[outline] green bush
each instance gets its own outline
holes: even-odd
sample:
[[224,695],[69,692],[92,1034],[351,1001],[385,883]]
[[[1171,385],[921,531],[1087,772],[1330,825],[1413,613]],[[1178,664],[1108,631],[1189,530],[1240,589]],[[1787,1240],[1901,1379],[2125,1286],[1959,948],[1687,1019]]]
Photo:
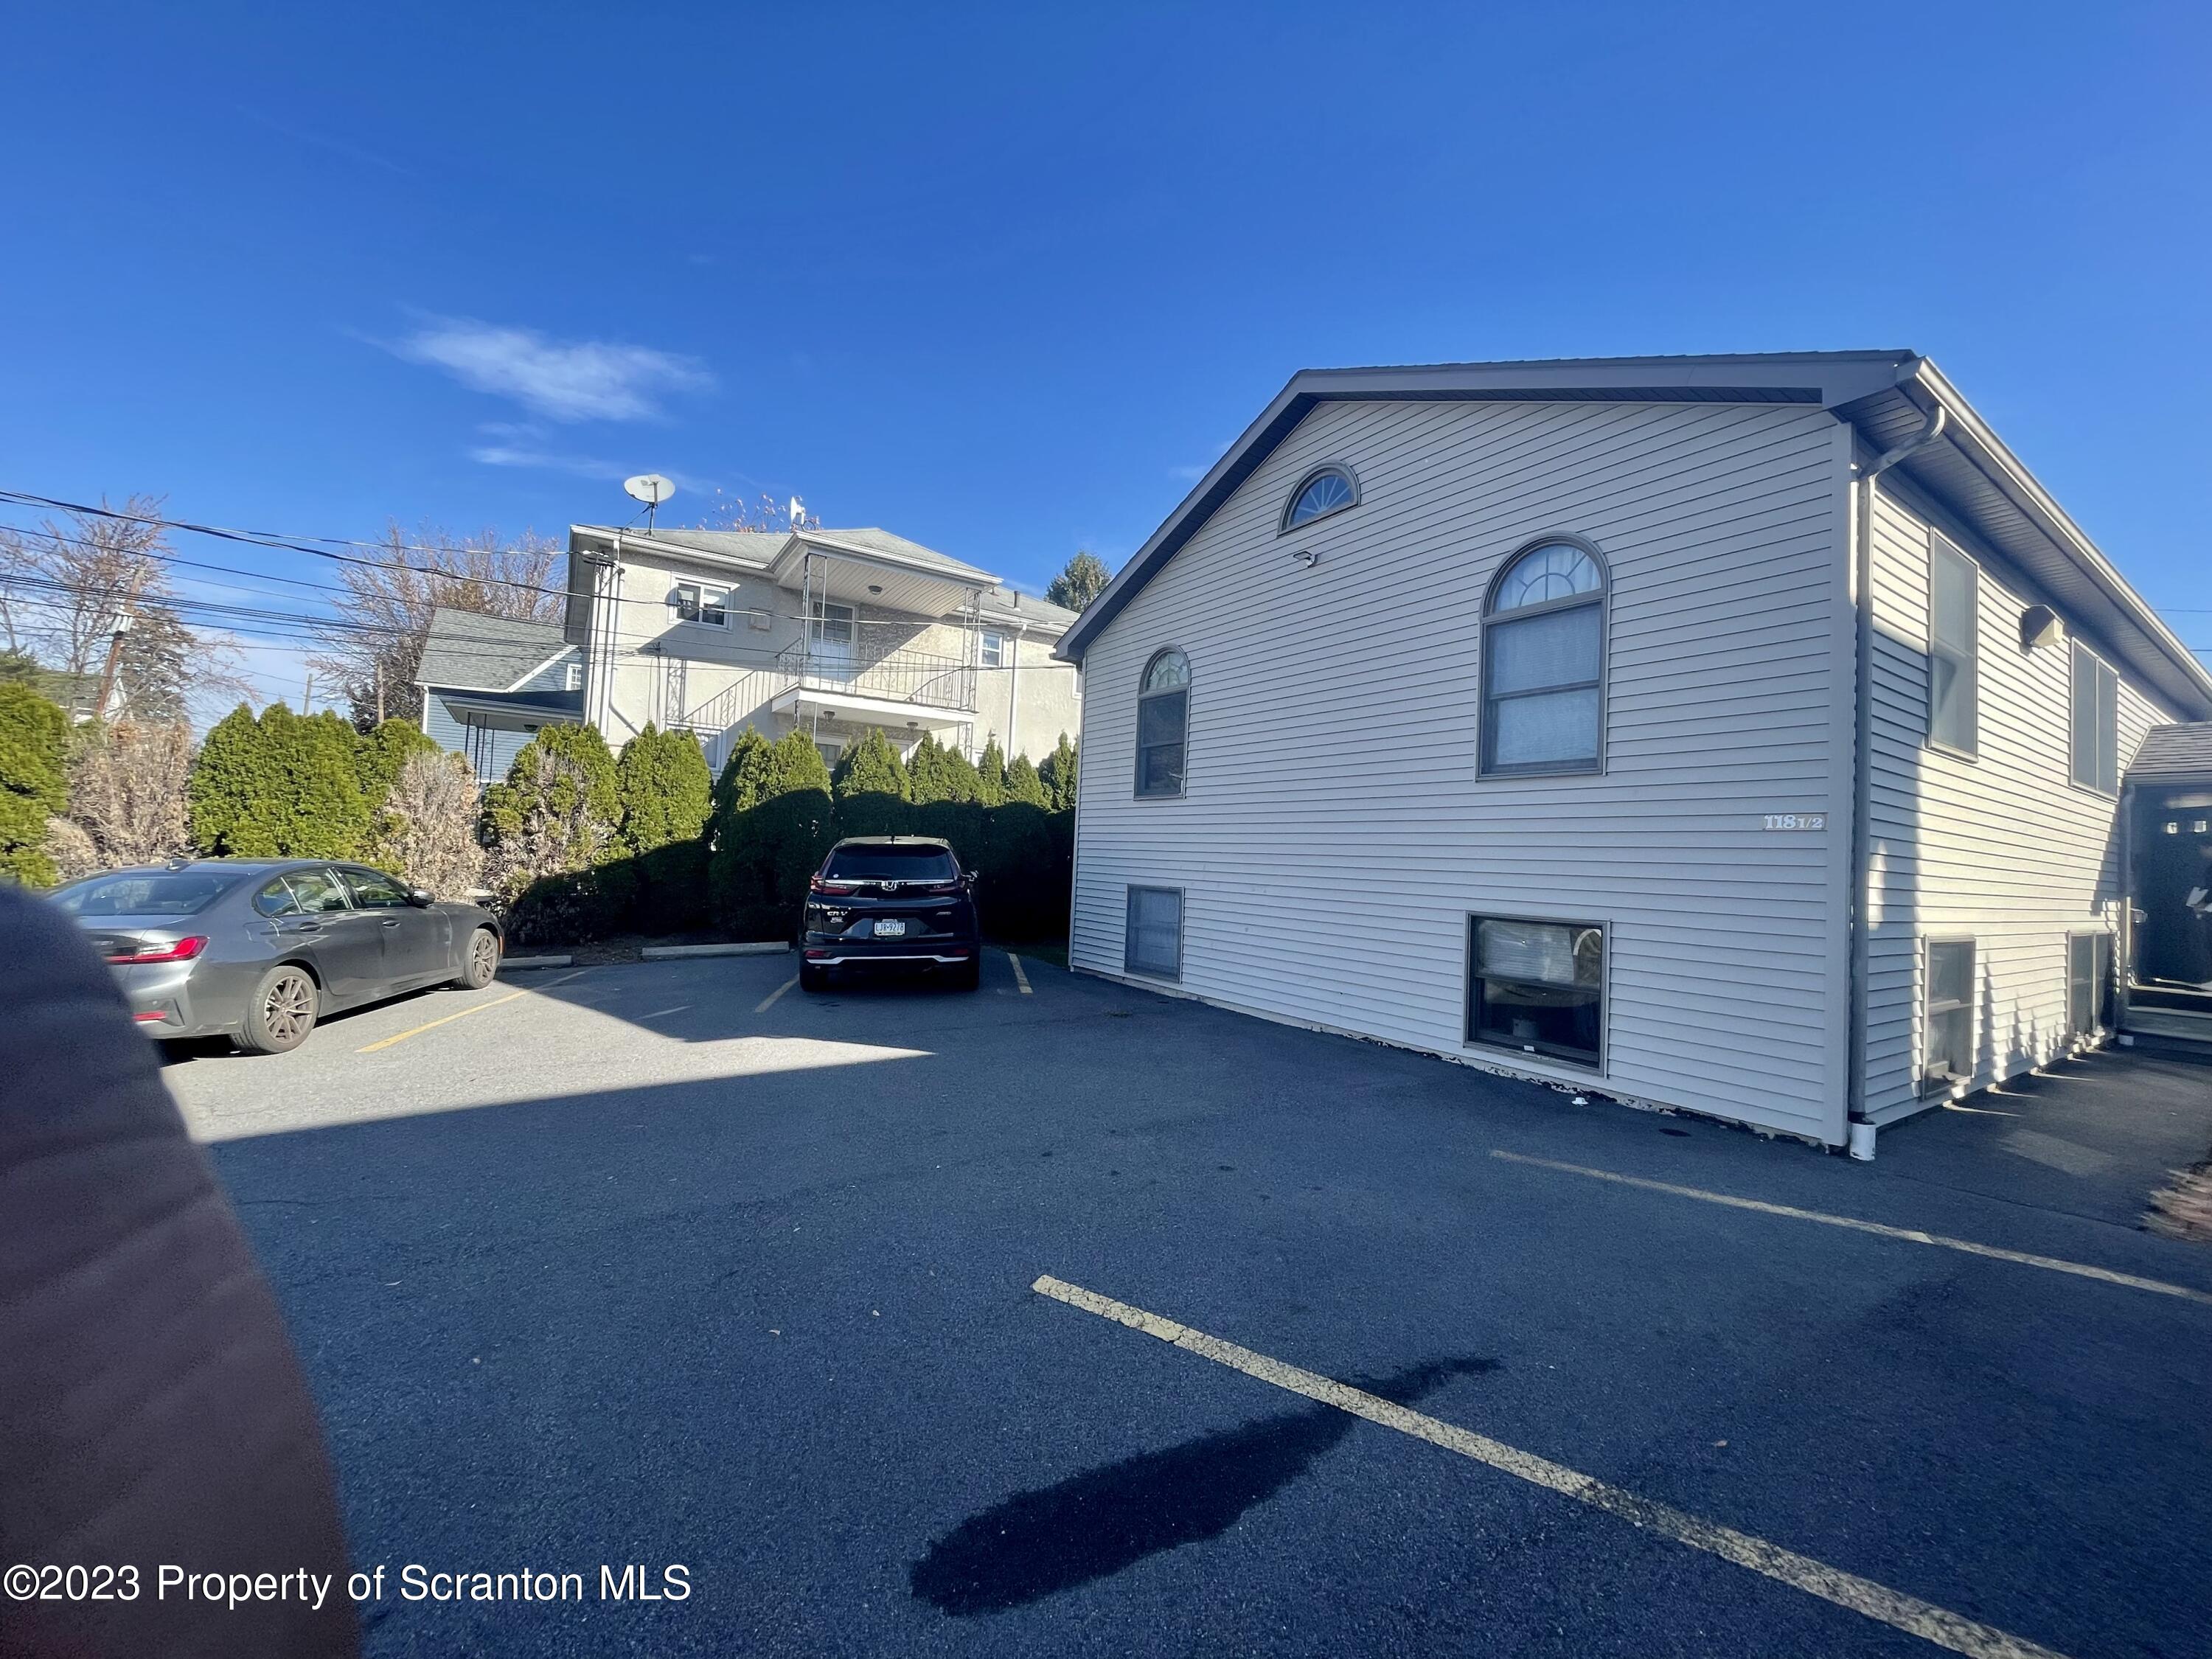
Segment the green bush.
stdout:
[[67,806],[67,778],[64,758],[70,732],[69,720],[60,707],[41,696],[22,683],[0,683],[0,876],[29,885],[48,886],[56,880],[56,869],[46,849],[48,818],[61,815]]
[[1006,769],[1003,798],[1006,803],[1048,807],[1052,802],[1036,769],[1025,757],[1018,757]]
[[918,806],[940,802],[975,802],[980,799],[981,781],[975,765],[956,749],[939,744],[930,732],[923,733],[908,763],[910,800]]
[[997,806],[1006,799],[1006,763],[994,732],[988,738],[975,764],[978,781],[976,799],[984,806]]
[[679,931],[698,925],[705,912],[705,833],[712,806],[714,782],[695,735],[684,729],[659,731],[651,724],[625,747],[616,769],[622,816],[616,842],[630,864],[629,884],[636,890],[635,924],[653,932]]
[[546,726],[517,753],[506,780],[484,793],[480,836],[489,848],[491,884],[507,906],[510,931],[520,942],[591,938],[623,924],[636,896],[634,876],[620,864],[615,837],[621,813],[615,760],[597,729],[580,724]]
[[1071,811],[1075,808],[1079,753],[1062,732],[1054,750],[1038,768],[1038,774],[1048,797],[1048,805],[1054,811]]
[[879,729],[872,728],[843,752],[833,779],[838,831],[841,836],[896,834],[908,821],[908,787],[907,770],[897,751]]
[[280,702],[256,717],[243,705],[211,729],[188,779],[187,793],[193,840],[204,853],[221,856],[353,858],[361,854],[371,834],[376,805],[364,793],[360,769],[361,738],[334,711],[301,717]]
[[393,718],[357,738],[356,768],[359,785],[373,811],[380,811],[407,760],[417,754],[437,755],[448,752],[410,720]]
[[807,731],[799,727],[748,761],[725,795],[729,807],[716,817],[710,885],[718,922],[745,939],[785,938],[794,933],[809,879],[835,839],[830,775]]

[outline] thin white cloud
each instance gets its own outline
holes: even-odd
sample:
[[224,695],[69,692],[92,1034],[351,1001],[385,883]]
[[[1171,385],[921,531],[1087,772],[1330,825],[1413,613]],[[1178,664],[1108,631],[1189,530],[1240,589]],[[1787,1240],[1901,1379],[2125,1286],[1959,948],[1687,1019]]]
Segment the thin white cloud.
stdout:
[[470,319],[433,316],[408,337],[387,348],[404,360],[439,368],[473,390],[513,399],[538,416],[559,422],[648,420],[662,415],[660,398],[669,394],[706,392],[715,385],[714,377],[696,358],[611,341],[557,341],[529,328],[500,325]]

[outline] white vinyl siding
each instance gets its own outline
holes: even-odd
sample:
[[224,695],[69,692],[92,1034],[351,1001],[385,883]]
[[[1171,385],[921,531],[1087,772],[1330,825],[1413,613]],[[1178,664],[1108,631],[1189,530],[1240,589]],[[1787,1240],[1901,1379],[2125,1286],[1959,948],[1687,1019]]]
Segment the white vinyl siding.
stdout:
[[[2018,629],[2028,605],[2053,603],[1893,472],[1880,482],[1874,527],[1869,942],[1866,1110],[1880,1122],[1922,1105],[1915,1061],[1923,1036],[1923,941],[1932,936],[1975,939],[1978,1050],[1975,1088],[2024,1071],[2063,1050],[2069,1035],[2065,939],[2070,932],[2118,923],[2119,830],[2113,799],[2072,786],[2072,652],[2063,641],[2024,651]],[[1978,715],[1977,754],[1969,758],[1929,745],[1929,546],[1931,525],[1978,562]],[[2116,691],[2116,763],[2122,770],[2150,726],[2178,718],[2124,678]]]
[[[1122,973],[1127,888],[1155,884],[1184,890],[1182,989],[1231,1007],[1576,1081],[1590,1071],[1534,1056],[1524,1062],[1467,1042],[1468,917],[1553,917],[1604,927],[1604,1090],[1824,1139],[1843,1139],[1841,815],[1848,807],[1849,616],[1840,430],[1824,410],[1788,405],[1351,403],[1320,405],[1095,640],[1085,662],[1085,739],[1072,963],[1091,972]],[[1482,599],[1504,559],[1544,536],[1585,538],[1607,562],[1603,774],[1479,778]],[[1132,799],[1138,681],[1153,652],[1172,644],[1189,655],[1194,683],[1184,796],[1168,805]],[[1323,461],[1349,462],[1360,479],[1358,510],[1314,527],[1325,556],[1309,570],[1284,559],[1276,537],[1286,491]],[[1823,833],[1762,833],[1764,814],[1826,813]]]

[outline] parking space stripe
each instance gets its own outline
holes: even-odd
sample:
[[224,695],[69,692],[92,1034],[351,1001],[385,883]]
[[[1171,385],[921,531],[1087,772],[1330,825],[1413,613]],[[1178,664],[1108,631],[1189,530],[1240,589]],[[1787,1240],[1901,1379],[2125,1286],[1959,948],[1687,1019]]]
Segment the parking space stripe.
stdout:
[[2047,1270],[2212,1306],[2212,1292],[2081,1263],[1847,1217],[1778,1204],[1494,1149],[1493,1158],[1769,1215],[1803,1220]]
[[1010,951],[1005,953],[1012,969],[1020,994],[1026,996],[1033,994],[1032,988],[1018,957]]
[[757,1004],[754,1012],[757,1013],[764,1012],[798,983],[796,975],[780,985]]
[[646,1013],[637,1017],[641,1019],[653,1019],[676,1013],[689,1011],[694,1005],[678,1005]]
[[1045,1274],[1033,1282],[1033,1291],[1127,1327],[1272,1385],[1431,1443],[1670,1539],[1973,1659],[2063,1659],[2051,1650],[1742,1532],[1636,1495],[1558,1463]]
[[479,1004],[367,1045],[356,1051],[361,1054],[369,1054],[388,1048],[410,1038],[454,1021],[508,1003],[531,994],[527,991],[517,991],[491,1001]]

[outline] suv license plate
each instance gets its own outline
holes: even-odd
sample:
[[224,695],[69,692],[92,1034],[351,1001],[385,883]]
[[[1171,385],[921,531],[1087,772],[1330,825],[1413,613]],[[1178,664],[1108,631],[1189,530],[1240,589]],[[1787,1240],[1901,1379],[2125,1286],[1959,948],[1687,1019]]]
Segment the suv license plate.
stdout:
[[907,923],[902,920],[878,920],[874,924],[873,933],[876,938],[902,938],[907,933]]

